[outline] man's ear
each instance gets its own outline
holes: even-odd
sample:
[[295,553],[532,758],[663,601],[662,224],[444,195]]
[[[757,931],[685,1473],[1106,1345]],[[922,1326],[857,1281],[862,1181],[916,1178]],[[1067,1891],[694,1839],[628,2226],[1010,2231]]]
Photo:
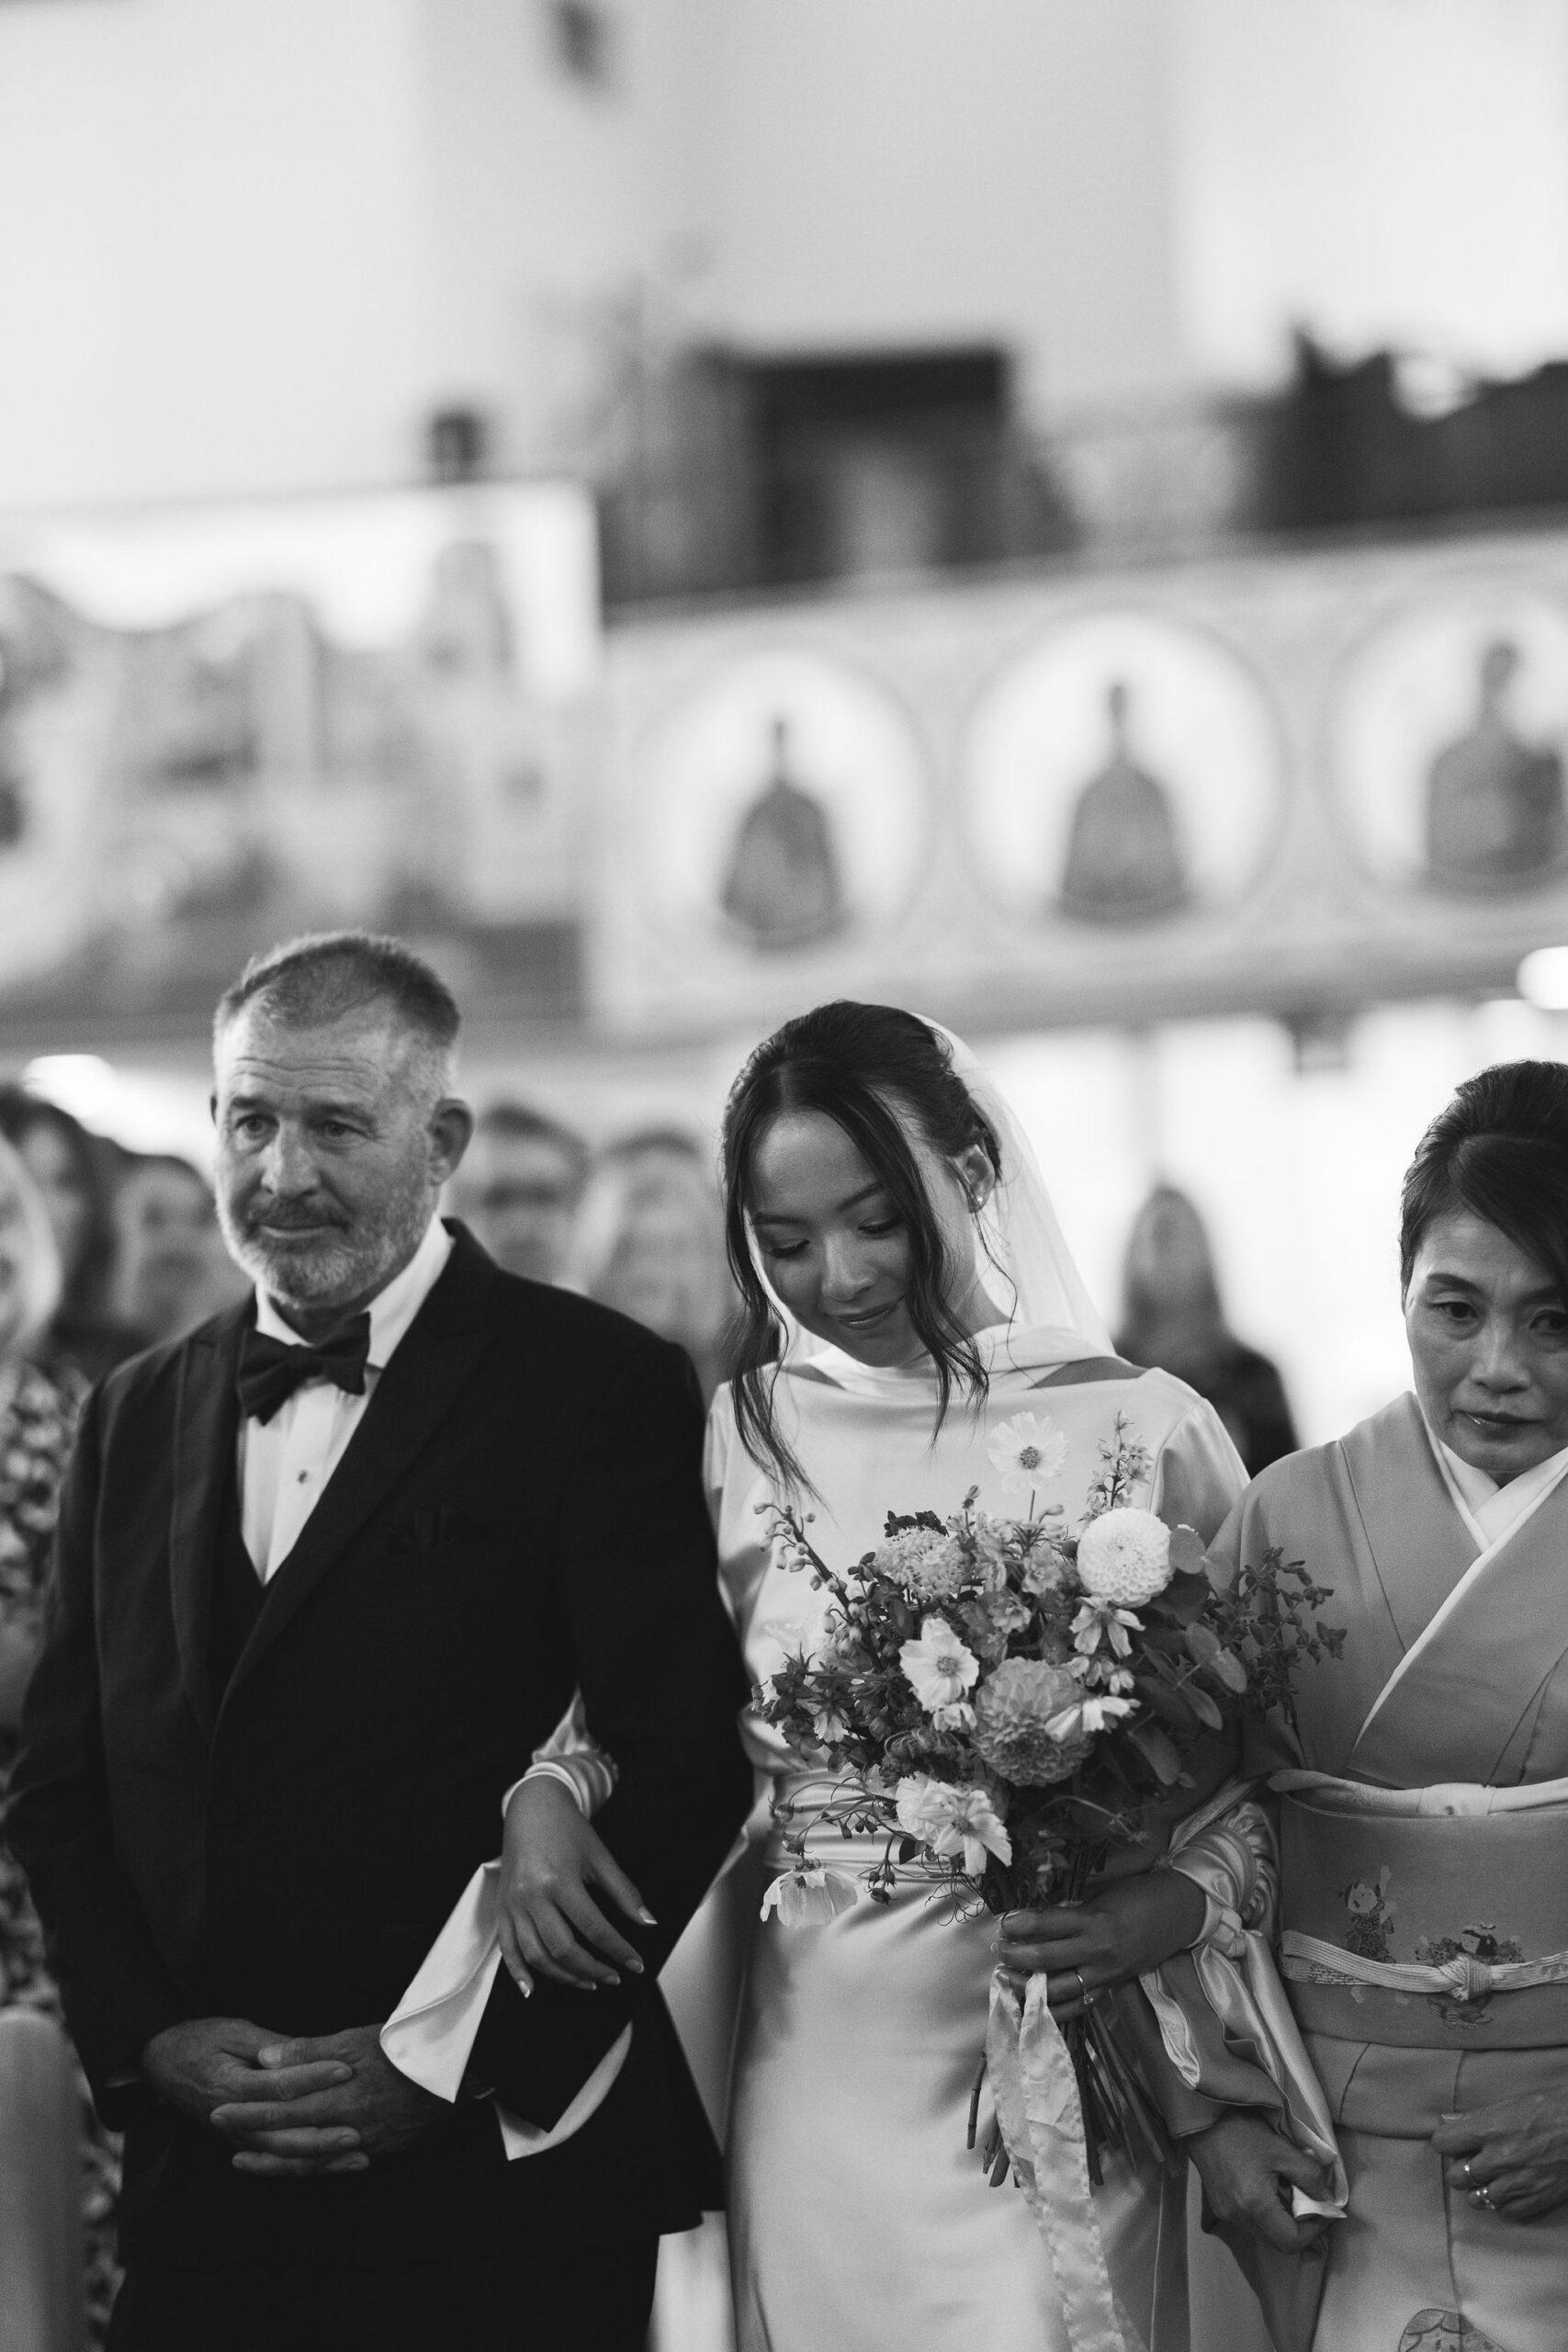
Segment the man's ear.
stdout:
[[458,1098],[444,1098],[437,1105],[428,1124],[431,1150],[431,1174],[437,1186],[446,1184],[459,1165],[474,1133],[474,1116],[468,1105]]

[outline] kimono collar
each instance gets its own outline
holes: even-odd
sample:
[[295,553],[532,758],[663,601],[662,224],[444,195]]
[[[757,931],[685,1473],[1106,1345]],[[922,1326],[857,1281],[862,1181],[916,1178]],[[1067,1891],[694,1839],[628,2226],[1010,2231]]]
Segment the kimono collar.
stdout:
[[1485,1552],[1544,1500],[1568,1470],[1568,1447],[1564,1447],[1533,1468],[1501,1486],[1489,1474],[1464,1461],[1437,1437],[1423,1409],[1422,1421],[1450,1497],[1476,1543]]

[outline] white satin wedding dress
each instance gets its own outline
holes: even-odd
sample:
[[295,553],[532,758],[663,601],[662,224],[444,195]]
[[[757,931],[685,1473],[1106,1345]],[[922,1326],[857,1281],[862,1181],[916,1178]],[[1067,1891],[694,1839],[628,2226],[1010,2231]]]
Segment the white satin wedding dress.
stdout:
[[[1070,2352],[1051,2258],[1022,2195],[1010,2182],[994,2190],[965,2137],[970,2098],[985,2043],[994,1921],[957,1922],[918,1880],[883,1906],[866,1895],[829,1924],[789,1928],[775,1917],[754,1927],[736,2049],[728,2146],[730,2253],[739,2352]],[[1131,1499],[1211,1537],[1245,1483],[1240,1463],[1213,1408],[1165,1373],[1043,1386],[1066,1365],[1110,1354],[1109,1342],[1066,1253],[1028,1146],[976,1063],[954,1042],[958,1068],[999,1134],[1004,1179],[985,1239],[994,1262],[982,1268],[990,1295],[1013,1306],[1012,1320],[981,1335],[991,1390],[977,1414],[957,1397],[933,1443],[936,1391],[930,1367],[874,1371],[791,1326],[775,1393],[780,1423],[817,1491],[810,1540],[833,1566],[849,1566],[882,1538],[886,1512],[956,1511],[972,1487],[987,1511],[1015,1517],[1024,1507],[987,1457],[987,1433],[1021,1410],[1055,1422],[1066,1441],[1063,1465],[1039,1500],[1059,1502],[1075,1527],[1119,1412],[1153,1459],[1149,1480]],[[753,1677],[760,1682],[818,1631],[827,1597],[773,1555],[758,1509],[773,1489],[738,1440],[728,1390],[719,1391],[709,1425],[708,1477],[724,1580]],[[1188,2352],[1184,2186],[1117,2159],[1094,2201],[1113,2287],[1150,2352]],[[746,1730],[755,1760],[786,1795],[797,1770],[778,1736],[751,1717]],[[880,1851],[849,1840],[835,1853],[813,1838],[813,1852],[852,1873]],[[982,2095],[977,2148],[990,2132],[990,2102]],[[788,1865],[774,1831],[773,1862]]]

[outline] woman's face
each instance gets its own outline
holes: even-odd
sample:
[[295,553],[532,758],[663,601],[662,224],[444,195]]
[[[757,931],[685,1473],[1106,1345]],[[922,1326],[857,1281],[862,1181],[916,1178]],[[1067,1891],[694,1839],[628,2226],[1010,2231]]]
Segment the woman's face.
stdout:
[[18,1154],[40,1192],[67,1281],[80,1263],[88,1241],[91,1203],[76,1158],[63,1136],[45,1120],[39,1120],[23,1134],[17,1146]]
[[1466,1211],[1435,1219],[1420,1245],[1405,1296],[1404,1312],[1417,1393],[1434,1432],[1461,1458],[1504,1485],[1568,1445],[1568,1311],[1551,1275],[1495,1227]]
[[[925,1351],[905,1305],[909,1264],[908,1236],[895,1204],[868,1161],[836,1122],[819,1111],[782,1112],[765,1129],[753,1157],[751,1219],[763,1268],[781,1301],[806,1329],[868,1365],[886,1367],[911,1363]],[[971,1270],[974,1260],[971,1201],[976,1188],[982,1199],[991,1179],[988,1164],[977,1146],[956,1165],[941,1158],[905,1123],[950,1264]],[[949,1304],[964,1329],[976,1329],[992,1317],[977,1278],[970,1271],[962,1296]]]

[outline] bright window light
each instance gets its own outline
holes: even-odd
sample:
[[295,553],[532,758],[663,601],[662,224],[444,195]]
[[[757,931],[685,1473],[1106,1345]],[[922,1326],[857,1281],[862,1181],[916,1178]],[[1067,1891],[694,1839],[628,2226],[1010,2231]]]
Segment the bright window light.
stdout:
[[1517,984],[1520,995],[1529,1003],[1547,1011],[1568,1011],[1568,944],[1540,949],[1525,956],[1517,968]]

